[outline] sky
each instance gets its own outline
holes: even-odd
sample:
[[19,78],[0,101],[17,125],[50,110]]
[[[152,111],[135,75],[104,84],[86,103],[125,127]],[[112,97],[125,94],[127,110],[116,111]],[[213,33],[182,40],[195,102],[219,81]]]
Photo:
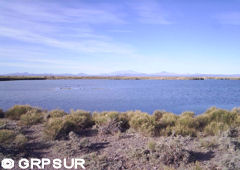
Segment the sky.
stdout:
[[113,72],[123,70],[131,70],[144,73],[156,73],[164,71],[174,73],[231,74],[240,74],[240,0],[142,0],[0,0],[0,74],[20,72],[39,73],[67,73],[76,74],[80,73],[97,74]]

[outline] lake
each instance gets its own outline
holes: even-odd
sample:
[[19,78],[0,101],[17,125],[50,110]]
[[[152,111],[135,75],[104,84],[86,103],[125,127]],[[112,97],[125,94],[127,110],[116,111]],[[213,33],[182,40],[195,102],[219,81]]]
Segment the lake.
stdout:
[[151,113],[155,110],[164,110],[178,114],[184,111],[193,111],[198,114],[203,112],[209,107],[214,106],[226,109],[230,109],[240,106],[240,81],[220,80],[165,80],[28,80],[24,81],[4,81],[0,82],[0,108],[5,110],[16,104],[27,104],[40,107],[46,109],[54,109],[58,108],[67,111],[71,109],[81,109],[91,111],[95,111],[114,110],[119,111],[136,110],[140,110]]

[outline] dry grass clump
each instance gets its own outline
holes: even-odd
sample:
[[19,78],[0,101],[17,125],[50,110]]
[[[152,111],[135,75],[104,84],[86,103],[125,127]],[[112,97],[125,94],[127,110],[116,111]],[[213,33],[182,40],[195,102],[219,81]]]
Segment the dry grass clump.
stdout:
[[95,123],[99,129],[100,134],[113,134],[111,135],[117,134],[120,136],[121,133],[124,132],[129,129],[130,125],[129,124],[129,118],[127,114],[128,113],[122,113],[111,111],[107,112],[102,112],[100,113],[94,112],[93,117],[93,119]]
[[44,118],[44,114],[41,110],[37,109],[33,109],[29,111],[25,114],[21,115],[20,120],[21,123],[28,126],[40,123],[42,123]]
[[213,107],[209,109],[202,115],[205,116],[205,126],[203,130],[204,131],[206,135],[218,135],[222,132],[225,131],[231,127],[236,126],[237,126],[237,123],[239,115],[237,112],[233,111],[229,111],[221,109],[218,109],[214,107]]
[[129,123],[130,127],[139,132],[140,132],[145,135],[155,136],[156,135],[155,126],[155,122],[153,116],[152,116],[147,113],[139,111],[134,111],[136,112],[131,111],[127,113],[129,115],[130,119]]
[[62,117],[68,113],[64,112],[64,110],[54,109],[56,110],[51,110],[49,113],[49,117],[51,118],[58,117]]
[[150,151],[153,152],[154,152],[156,148],[156,144],[157,145],[155,141],[149,141],[148,144],[148,146],[147,146]]
[[13,130],[2,129],[1,131],[0,129],[0,147],[6,148],[10,148],[12,149],[16,148],[20,149],[24,147],[28,140],[27,139],[24,135],[20,134],[16,134]]
[[229,129],[229,126],[228,125],[221,122],[211,122],[211,123],[207,125],[204,129],[204,133],[207,135],[213,135],[211,136],[215,135],[219,135],[222,134],[220,133]]
[[120,113],[115,111],[106,111],[102,112],[94,112],[93,115],[93,119],[96,125],[100,126],[105,125],[110,121],[111,121],[118,118]]
[[30,111],[32,110],[36,110],[36,108],[34,108],[28,105],[16,105],[14,106],[8,110],[6,111],[5,116],[6,117],[13,120],[19,120],[21,116],[21,115],[25,114]]
[[201,139],[200,142],[201,147],[207,148],[208,149],[212,149],[217,147],[218,145],[217,139],[213,138],[215,139]]
[[162,116],[161,119],[154,119],[156,128],[156,135],[159,136],[159,135],[162,136],[162,135],[167,136],[171,135],[173,132],[173,128],[176,124],[176,122],[179,116],[176,115],[172,113],[165,112]]
[[199,125],[195,118],[194,117],[194,113],[192,112],[183,112],[178,119],[177,118],[176,124],[173,128],[173,132],[174,131],[176,135],[189,136],[197,136],[197,132],[196,128],[197,129]]
[[58,117],[50,118],[47,122],[45,126],[45,133],[46,137],[51,139],[53,140],[58,139],[62,139],[67,138],[69,132],[72,131],[77,133],[84,129],[91,127],[94,123],[92,119],[92,115],[88,112],[80,110],[73,111],[72,109],[71,113],[62,117]]
[[4,126],[6,123],[6,121],[4,120],[0,120],[0,127]]
[[195,116],[194,112],[184,112],[178,116],[174,114],[163,111],[156,111],[151,115],[138,111],[132,112],[128,112],[129,122],[130,126],[137,131],[141,132],[144,134],[152,136],[160,136],[162,135],[167,136],[172,134],[177,135],[186,136],[190,136],[194,137],[198,135],[199,132],[203,132],[207,135],[218,135],[224,131],[232,127],[236,127],[240,126],[240,114],[239,109],[234,109],[231,111],[229,111],[212,107],[205,112],[201,115]]

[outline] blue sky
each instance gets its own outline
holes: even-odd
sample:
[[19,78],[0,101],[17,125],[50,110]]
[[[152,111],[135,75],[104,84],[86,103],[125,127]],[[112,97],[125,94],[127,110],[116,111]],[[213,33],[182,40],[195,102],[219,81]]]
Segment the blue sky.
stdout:
[[118,71],[121,70],[133,70],[138,72],[153,73],[164,71],[178,73],[195,73],[240,74],[240,0],[234,0],[157,0],[81,0],[0,0],[0,74],[19,72],[44,73],[85,73],[94,74]]

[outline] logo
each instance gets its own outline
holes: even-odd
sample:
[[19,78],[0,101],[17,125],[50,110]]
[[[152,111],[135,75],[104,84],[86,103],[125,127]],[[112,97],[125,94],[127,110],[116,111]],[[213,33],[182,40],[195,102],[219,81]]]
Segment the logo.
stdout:
[[[29,159],[23,158],[16,162],[16,166],[17,166],[21,169],[43,169],[43,170],[47,167],[45,166],[50,166],[54,169],[63,169],[61,168],[68,169],[85,169],[84,163],[85,165],[85,160],[83,159],[78,158],[66,159],[67,158],[61,159],[55,159],[51,160],[47,158],[37,159],[39,158],[33,158]],[[1,168],[1,167],[6,170],[13,169],[15,164],[13,159],[7,158],[6,158],[1,161],[1,165],[0,170]]]
[[2,168],[6,169],[10,169],[14,168],[14,160],[13,160],[9,158],[6,158],[2,160],[1,163]]

